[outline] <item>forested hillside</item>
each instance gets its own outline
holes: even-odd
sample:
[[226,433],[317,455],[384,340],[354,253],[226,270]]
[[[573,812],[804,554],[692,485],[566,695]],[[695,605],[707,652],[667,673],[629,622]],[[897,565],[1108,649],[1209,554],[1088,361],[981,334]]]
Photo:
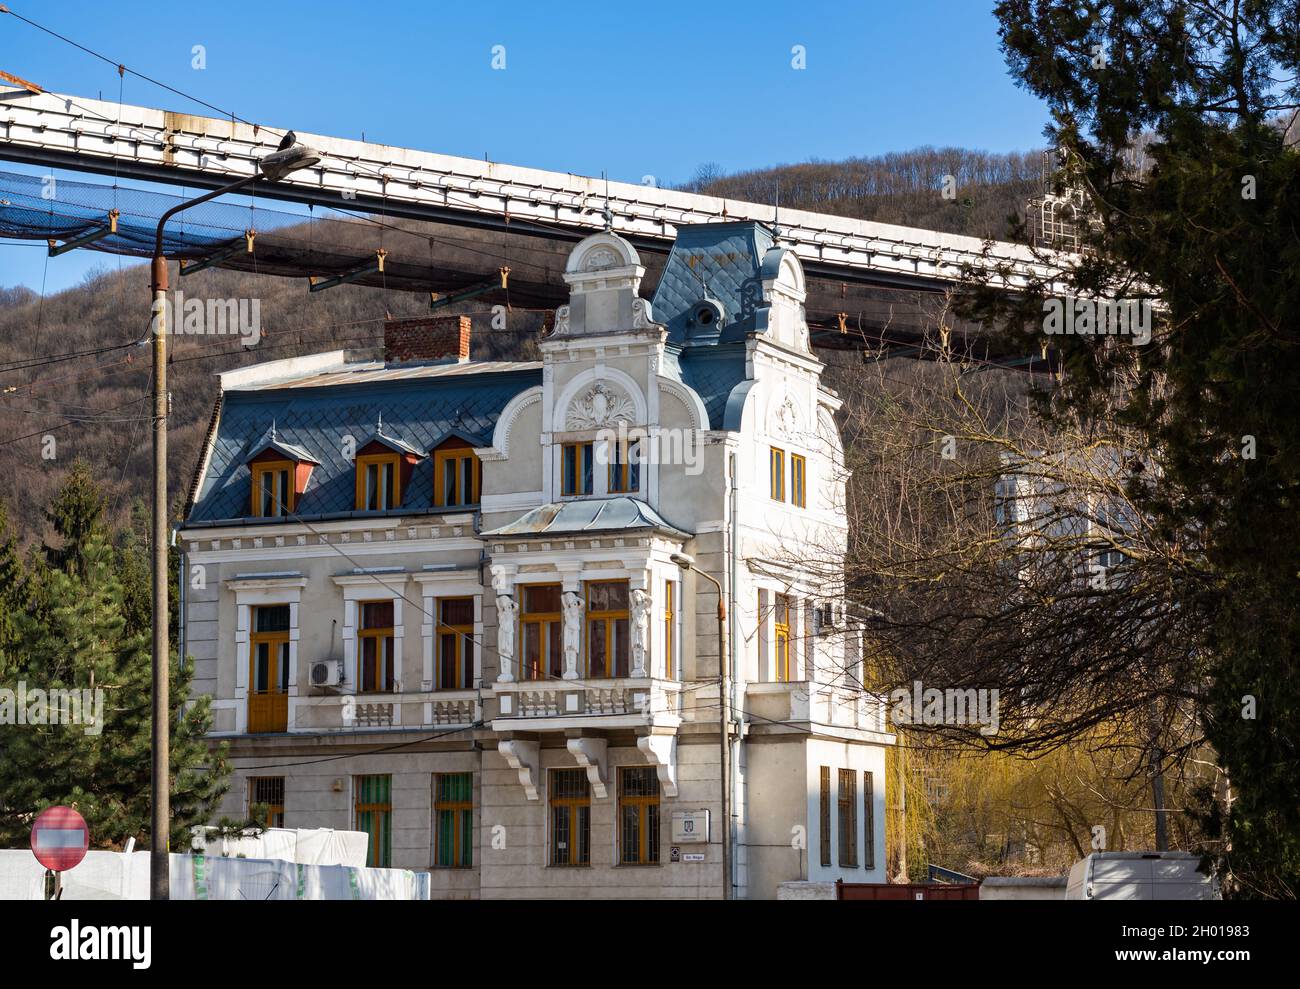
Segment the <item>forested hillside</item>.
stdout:
[[[87,461],[108,496],[107,515],[115,524],[126,519],[133,501],[146,494],[149,465],[148,347],[144,345],[149,321],[148,265],[106,256],[101,270],[73,288],[44,297],[22,287],[5,288],[0,268],[0,465],[10,524],[23,542],[50,537],[41,513],[76,460]],[[773,203],[778,192],[783,205],[918,227],[985,236],[1004,236],[1007,216],[1020,210],[1039,185],[1038,153],[999,155],[953,149],[926,149],[877,157],[790,165],[727,176],[707,165],[683,188],[738,199]],[[256,347],[244,348],[237,337],[171,337],[170,488],[174,504],[184,497],[217,392],[216,374],[241,365],[340,347],[363,349],[379,345],[385,314],[414,315],[425,311],[426,299],[416,294],[349,286],[311,294],[303,281],[215,269],[188,276],[181,287],[190,297],[259,299],[264,338]],[[506,332],[475,332],[475,357],[530,358],[542,322],[538,313],[512,313]],[[940,194],[948,175],[955,179],[955,199]],[[485,305],[467,302],[462,309],[487,309]]]

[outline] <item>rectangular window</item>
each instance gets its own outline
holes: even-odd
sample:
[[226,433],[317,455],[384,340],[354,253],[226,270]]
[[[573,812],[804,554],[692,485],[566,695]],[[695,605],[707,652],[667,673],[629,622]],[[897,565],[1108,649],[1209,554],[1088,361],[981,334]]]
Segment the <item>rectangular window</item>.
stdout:
[[561,584],[545,584],[541,585],[523,585],[523,606],[521,618],[522,646],[520,679],[541,680],[560,677],[563,673]]
[[629,595],[628,581],[593,581],[586,584],[586,676],[593,678],[628,677],[629,673],[630,650],[628,605]]
[[434,452],[434,476],[435,480],[434,505],[447,507],[477,504],[480,499],[481,475],[481,462],[472,448],[467,445],[451,445],[450,442]]
[[290,635],[290,605],[275,605],[253,607],[249,649],[250,667],[250,685],[248,701],[248,732],[253,733],[287,731]]
[[285,777],[254,777],[249,779],[249,820],[258,822],[268,828],[282,828],[284,824],[284,803]]
[[562,450],[562,494],[567,496],[590,495],[593,491],[593,483],[592,442],[564,444]]
[[473,687],[473,656],[474,600],[469,597],[438,599],[435,605],[437,617],[436,637],[437,649],[437,665],[435,690],[467,690]]
[[839,865],[843,867],[858,868],[857,811],[856,775],[852,769],[840,769],[838,773]]
[[472,868],[473,830],[473,773],[456,773],[452,774],[434,774],[434,788],[435,866],[445,868]]
[[399,456],[395,453],[366,455],[356,457],[356,509],[369,511],[393,509],[401,505]]
[[825,867],[831,866],[831,797],[830,768],[823,765],[820,769],[820,794],[819,827],[820,859],[821,865]]
[[771,499],[784,502],[785,498],[784,462],[785,456],[783,449],[773,447],[770,451],[770,477]]
[[253,514],[258,517],[281,517],[294,511],[294,488],[292,481],[296,465],[289,461],[277,461],[252,464],[252,494]]
[[874,832],[874,782],[873,773],[869,771],[863,771],[863,816],[865,836],[865,850],[864,865],[866,869],[875,869]]
[[640,448],[638,440],[634,439],[629,441],[617,440],[609,445],[610,461],[608,468],[608,492],[613,493],[634,493],[639,491]]
[[806,457],[796,454],[791,454],[791,502],[794,506],[802,508],[806,506]]
[[364,832],[369,836],[367,859],[367,868],[386,868],[390,866],[391,856],[391,775],[362,775],[354,777],[354,790],[355,798],[354,817],[356,830]]
[[619,768],[619,813],[620,863],[627,865],[645,865],[658,864],[660,860],[660,792],[658,776],[654,768]]
[[590,789],[586,771],[582,769],[550,770],[549,802],[550,820],[550,866],[586,866],[590,864]]
[[357,634],[360,671],[359,681],[362,693],[374,693],[389,692],[394,689],[394,601],[358,602],[360,613],[360,627]]
[[677,674],[676,667],[675,641],[676,637],[675,612],[675,586],[673,581],[666,579],[664,607],[665,613],[664,638],[665,673],[667,679],[676,679]]
[[791,600],[788,596],[779,594],[775,596],[774,619],[774,679],[779,682],[788,682],[792,679],[791,660],[790,626]]

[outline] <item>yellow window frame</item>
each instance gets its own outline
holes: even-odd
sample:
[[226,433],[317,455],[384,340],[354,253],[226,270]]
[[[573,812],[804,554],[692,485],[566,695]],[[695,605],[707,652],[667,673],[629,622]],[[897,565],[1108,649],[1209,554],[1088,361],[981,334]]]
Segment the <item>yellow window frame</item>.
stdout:
[[[284,799],[285,777],[250,777],[248,790],[249,802],[248,819],[253,820],[254,809],[259,806],[266,807],[266,819],[262,823],[268,828],[282,828],[284,824]],[[270,789],[278,789],[279,801],[271,800],[261,801],[257,800],[259,784],[264,783],[273,783],[278,780],[278,787],[272,785]]]
[[[589,472],[593,472],[593,444],[590,440],[582,442],[566,443],[562,444],[560,469],[562,486],[561,493],[565,496],[580,496],[593,493],[584,489],[584,480]],[[572,488],[570,485],[565,465],[569,449],[575,450],[574,458],[575,468]]]
[[635,493],[639,488],[640,479],[638,470],[638,484],[635,489],[631,484],[631,461],[635,455],[638,460],[636,467],[640,467],[639,438],[634,438],[626,441],[615,440],[613,444],[615,456],[608,465],[608,478],[607,489],[609,493]]
[[[435,681],[433,687],[434,691],[469,689],[460,685],[465,683],[466,663],[472,661],[472,653],[467,653],[466,645],[472,641],[473,625],[451,624],[442,621],[442,605],[447,602],[454,601],[470,602],[472,608],[473,597],[464,596],[453,596],[435,599],[435,626],[437,638],[438,662]],[[443,651],[444,635],[452,635],[455,671],[455,687],[447,688],[442,687],[444,669],[447,658]]]
[[[618,811],[617,826],[619,838],[619,864],[627,866],[660,864],[659,847],[650,845],[650,807],[658,808],[659,814],[655,837],[657,843],[662,841],[662,822],[661,791],[657,784],[657,777],[653,768],[644,769],[653,779],[654,793],[626,793],[628,780],[632,772],[641,770],[646,767],[619,767],[618,772]],[[623,843],[623,810],[628,807],[635,807],[638,819],[638,846],[635,860],[629,859]]]
[[[375,510],[383,510],[401,507],[401,456],[396,453],[357,455],[355,462],[355,504],[357,510],[370,510],[367,505],[366,490],[366,481],[369,467],[374,466],[390,465],[392,469],[392,482],[389,498],[391,503],[380,505]],[[376,478],[382,476],[381,472],[376,472]]]
[[673,580],[665,580],[665,594],[664,598],[665,620],[664,654],[665,658],[665,675],[667,679],[676,679],[674,666],[675,658],[674,648],[675,644],[675,589]]
[[781,501],[785,500],[784,460],[785,452],[782,448],[771,447],[770,452],[770,492],[772,500]]
[[[520,637],[517,645],[520,679],[538,681],[547,680],[549,637],[549,623],[562,623],[562,615],[561,611],[551,612],[529,612],[520,610]],[[539,663],[535,676],[530,674],[526,665],[527,659],[526,647],[527,637],[527,629],[529,625],[538,625]],[[562,600],[562,584],[541,584],[528,586],[535,588],[560,587],[560,595]],[[525,608],[529,597],[526,587],[521,596]]]
[[[371,604],[387,604],[392,602],[386,599],[369,601],[357,601],[357,614],[358,628],[356,633],[357,689],[361,691],[366,680],[363,664],[366,664],[364,641],[368,639],[388,639],[387,649],[382,648],[382,643],[376,642],[373,659],[375,666],[373,680],[375,684],[381,683],[383,678],[381,674],[385,672],[386,657],[393,657],[394,679],[396,678],[397,668],[395,651],[396,645],[395,630],[393,626],[369,628],[360,627],[363,618],[365,606]],[[384,690],[377,687],[371,692],[386,693],[393,691],[394,683],[390,682]]]
[[[468,447],[453,447],[434,451],[434,505],[443,507],[478,504],[481,496],[481,477],[482,465],[475,451]],[[457,496],[463,495],[464,468],[462,464],[466,461],[472,461],[473,466],[470,472],[470,490],[467,497],[460,500],[447,501],[444,482],[445,464],[454,463]]]
[[790,635],[790,612],[791,604],[789,596],[777,594],[775,598],[774,615],[774,667],[775,679],[779,682],[789,682],[791,678]]
[[[628,608],[618,609],[594,610],[591,606],[591,593],[593,588],[602,585],[621,585],[628,586],[629,604],[631,591],[628,580],[605,580],[603,581],[586,581],[585,592],[583,651],[585,664],[584,674],[589,677],[593,676],[590,664],[591,659],[589,647],[592,625],[598,621],[605,621],[605,653],[607,668],[606,677],[613,677],[619,664],[615,652],[615,622],[620,619],[628,623],[628,647],[630,654],[631,638],[630,613]],[[630,669],[631,658],[629,653],[627,660]]]
[[[250,464],[252,476],[252,517],[277,517],[291,513],[295,508],[296,464],[288,460],[276,460]],[[272,497],[279,511],[273,510],[268,516],[261,513],[263,488],[269,478],[272,483]],[[282,497],[276,497],[274,489],[276,475],[285,471],[285,490]]]
[[802,508],[806,507],[807,468],[806,463],[806,458],[802,455],[792,453],[790,457],[791,467],[791,502],[794,506]]

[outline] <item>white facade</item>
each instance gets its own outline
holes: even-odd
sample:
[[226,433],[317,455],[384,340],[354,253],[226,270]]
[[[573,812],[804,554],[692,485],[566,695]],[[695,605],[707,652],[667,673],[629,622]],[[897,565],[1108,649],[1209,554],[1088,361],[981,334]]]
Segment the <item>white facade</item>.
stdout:
[[[794,254],[756,238],[750,332],[682,343],[639,291],[644,268],[629,242],[605,232],[575,246],[564,276],[572,292],[536,365],[432,364],[385,378],[388,369],[324,359],[277,363],[227,376],[221,418],[208,442],[194,510],[180,533],[186,558],[185,645],[195,664],[194,690],[213,697],[215,739],[228,740],[236,778],[221,812],[243,814],[255,788],[281,786],[284,826],[358,828],[382,818],[391,866],[433,870],[433,897],[719,897],[721,889],[717,580],[724,589],[734,717],[732,812],[735,896],[772,897],[786,880],[884,882],[885,734],[882,706],[861,690],[858,643],[841,625],[841,591],[833,579],[847,534],[835,396],[822,386],[803,320],[803,273]],[[314,444],[309,423],[328,414],[316,397],[356,394],[383,404],[385,390],[519,381],[473,452],[482,467],[478,502],[450,508],[407,500],[387,511],[308,512],[308,494],[352,485]],[[299,510],[274,518],[216,518],[206,507],[249,476],[225,451],[255,452],[233,432],[262,407],[301,421],[294,441],[314,458]],[[267,731],[250,698],[265,673],[255,658],[272,648],[286,663],[283,729]],[[684,368],[726,352],[736,373],[711,408]],[[287,629],[258,633],[258,609],[287,605]],[[702,823],[708,810],[709,841],[673,840],[673,821]],[[438,775],[465,774],[470,800],[448,801]],[[323,660],[342,670],[339,684],[313,688],[309,670]],[[411,452],[410,492],[436,455],[436,446]],[[628,440],[641,443],[637,469],[610,466]],[[365,615],[390,613],[378,647]],[[444,626],[440,607],[454,599],[464,623]],[[417,430],[384,412],[395,437]],[[731,318],[706,285],[699,300]],[[448,868],[448,820],[459,832]],[[392,654],[391,678],[370,656]],[[359,780],[387,776],[382,792]],[[686,314],[704,329],[713,316]]]

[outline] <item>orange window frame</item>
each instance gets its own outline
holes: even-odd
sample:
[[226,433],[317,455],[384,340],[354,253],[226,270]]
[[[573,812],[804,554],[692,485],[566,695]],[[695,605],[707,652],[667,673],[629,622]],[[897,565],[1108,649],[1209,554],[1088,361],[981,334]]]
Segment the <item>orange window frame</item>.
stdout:
[[[518,650],[518,660],[521,680],[547,680],[549,668],[556,659],[561,667],[563,661],[562,628],[562,615],[561,611],[547,612],[521,611]],[[531,625],[536,625],[539,649],[537,666],[533,668],[528,667],[527,644],[527,628]],[[553,624],[560,629],[561,644],[559,657],[550,657],[549,652],[551,645],[550,631]],[[530,597],[527,590],[553,587],[559,590],[559,596],[562,601],[562,586],[558,584],[548,585],[525,585],[521,595],[525,609]]]
[[[593,472],[593,442],[588,441],[576,443],[564,443],[561,449],[561,493],[565,496],[579,496],[592,494],[594,485]],[[570,450],[574,451],[574,463],[575,467],[571,484],[566,464]]]
[[667,679],[675,679],[675,589],[673,580],[665,580],[665,595],[664,599],[665,619],[665,645],[664,649],[665,663],[665,675]]
[[[284,824],[284,799],[285,777],[249,777],[249,804],[248,819],[253,820],[254,809],[259,806],[265,807],[267,812],[265,820],[261,822],[268,828],[281,828]],[[259,800],[259,796],[263,796],[267,798]]]
[[[434,450],[434,506],[445,507],[478,504],[481,496],[482,463],[472,447],[456,447]],[[454,472],[453,497],[450,501],[447,496],[445,477],[446,466],[450,464]],[[470,461],[469,490],[465,490],[465,464]]]
[[790,613],[791,605],[790,598],[785,595],[776,595],[774,613],[774,642],[775,679],[779,682],[789,682],[791,678],[790,633]]
[[[620,767],[618,771],[618,821],[620,865],[656,865],[660,863],[660,852],[662,819],[661,814],[661,794],[657,773],[653,767]],[[627,813],[630,809],[636,816],[636,849],[629,848]]]
[[785,501],[784,461],[785,453],[782,448],[771,447],[770,452],[770,492],[772,500]]
[[[433,686],[434,691],[470,689],[472,678],[466,674],[472,673],[472,651],[467,647],[472,644],[473,624],[451,624],[442,620],[443,604],[449,602],[469,602],[472,611],[473,597],[460,596],[435,599],[436,638],[438,654],[437,677]],[[445,667],[449,657],[445,647],[449,640],[451,644],[452,660],[455,670],[454,682],[457,686],[443,687]]]
[[[295,507],[296,487],[295,482],[296,464],[287,460],[257,462],[251,464],[252,482],[252,517],[279,517],[293,512]],[[262,512],[263,492],[268,479],[271,481],[271,492],[274,503],[271,513]],[[283,489],[277,497],[275,480],[282,476],[283,482]]]
[[791,468],[791,502],[794,506],[802,508],[806,507],[807,470],[806,459],[803,455],[790,454]]
[[[355,508],[360,511],[393,509],[401,506],[401,457],[396,453],[357,455],[355,462]],[[369,508],[367,495],[368,491],[367,480],[371,466],[379,468],[376,472],[376,481],[383,477],[382,466],[391,466],[391,484],[387,493],[386,503],[378,505],[373,509]]]
[[612,493],[636,493],[640,486],[640,439],[632,439],[626,442],[615,440],[611,445],[614,455],[608,466],[607,492]]
[[[630,672],[631,633],[629,608],[596,610],[591,606],[592,590],[600,586],[622,585],[627,588],[629,603],[631,590],[627,580],[609,580],[605,581],[588,581],[585,585],[584,630],[583,643],[584,647],[585,675],[589,677],[597,676],[591,669],[590,644],[593,624],[604,621],[604,645],[606,664],[605,677],[618,677],[620,666],[629,671],[620,675],[627,676]],[[621,620],[624,624],[625,634],[623,639],[628,653],[622,657],[616,656],[617,634],[617,623]]]
[[[550,831],[548,838],[550,865],[554,867],[581,867],[590,865],[591,839],[591,790],[585,771],[581,769],[551,769],[548,790],[548,803]],[[565,824],[562,832],[565,842],[565,849],[559,849],[560,827],[561,820]]]
[[[392,659],[393,677],[383,689],[377,686],[373,692],[388,693],[393,691],[397,670],[396,656],[394,652],[396,640],[394,633],[395,627],[391,626],[370,628],[358,627],[356,634],[357,640],[357,689],[362,690],[366,680],[364,664],[367,663],[364,642],[369,639],[377,640],[374,649],[372,660],[374,665],[373,682],[377,685],[383,682],[387,670],[388,660]],[[386,600],[357,602],[357,618],[359,627],[363,620],[365,606],[371,604],[393,604]]]

